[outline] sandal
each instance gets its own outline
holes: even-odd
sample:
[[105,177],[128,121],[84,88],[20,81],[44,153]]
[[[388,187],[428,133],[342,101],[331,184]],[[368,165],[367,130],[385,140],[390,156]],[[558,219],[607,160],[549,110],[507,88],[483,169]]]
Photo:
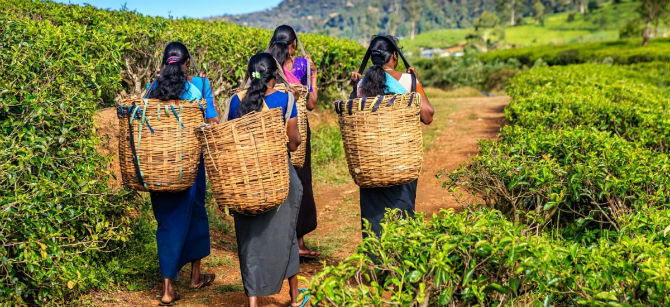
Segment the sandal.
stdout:
[[190,285],[190,289],[200,289],[208,286],[212,284],[216,277],[216,275],[214,274],[200,274],[200,278],[201,282],[195,286]]
[[307,292],[303,298],[303,299],[302,303],[298,305],[294,305],[290,304],[289,305],[288,307],[305,307],[308,302],[310,298],[310,294],[306,291],[308,291],[308,289],[301,288],[297,288],[300,293],[304,293]]
[[300,251],[299,253],[299,257],[311,259],[315,259],[319,257],[320,256],[320,252],[309,249],[305,249],[308,251],[306,254],[300,254]]
[[180,297],[177,293],[172,299],[170,302],[163,302],[162,299],[159,299],[159,306],[174,306],[179,299],[180,301]]

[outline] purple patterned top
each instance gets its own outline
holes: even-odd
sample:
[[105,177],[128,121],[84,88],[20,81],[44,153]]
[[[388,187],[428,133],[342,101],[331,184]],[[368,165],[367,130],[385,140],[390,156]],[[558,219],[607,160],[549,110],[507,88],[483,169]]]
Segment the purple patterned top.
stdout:
[[[306,86],[307,84],[307,70],[309,67],[307,59],[303,57],[295,57],[292,69],[292,73],[300,80],[301,84]],[[310,92],[312,92],[312,88],[310,88]]]

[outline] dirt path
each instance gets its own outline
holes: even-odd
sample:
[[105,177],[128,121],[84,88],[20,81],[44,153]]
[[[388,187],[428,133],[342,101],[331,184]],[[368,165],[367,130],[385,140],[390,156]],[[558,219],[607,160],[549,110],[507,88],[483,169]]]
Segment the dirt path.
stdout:
[[[478,139],[489,139],[495,137],[502,123],[503,110],[510,99],[505,96],[493,97],[447,98],[444,91],[434,90],[429,95],[436,109],[437,114],[434,125],[427,127],[425,132],[427,147],[425,154],[424,169],[419,181],[417,197],[417,210],[431,214],[443,208],[459,207],[459,203],[449,192],[442,188],[443,179],[435,177],[444,170],[451,171],[467,161],[478,152],[477,143]],[[323,263],[334,264],[352,254],[361,240],[360,229],[360,210],[358,204],[358,188],[350,181],[344,185],[336,186],[325,184],[317,185],[315,191],[319,224],[318,228],[306,238],[308,245],[321,251],[322,255],[319,261],[302,262],[300,275],[309,279],[323,267]],[[242,286],[237,259],[234,232],[230,228],[212,232],[212,253],[204,262],[206,272],[217,273],[217,279],[211,287],[195,291],[187,289],[189,272],[188,268],[182,270],[177,286],[182,298],[178,306],[246,306],[246,298]],[[94,293],[88,298],[104,306],[155,306],[158,302],[156,296],[160,290],[160,285],[152,285],[150,290],[140,291],[121,291],[109,293]],[[288,286],[285,282],[280,294],[260,299],[261,306],[288,306]],[[305,283],[301,281],[301,287],[306,287]],[[233,225],[229,218],[226,222]]]

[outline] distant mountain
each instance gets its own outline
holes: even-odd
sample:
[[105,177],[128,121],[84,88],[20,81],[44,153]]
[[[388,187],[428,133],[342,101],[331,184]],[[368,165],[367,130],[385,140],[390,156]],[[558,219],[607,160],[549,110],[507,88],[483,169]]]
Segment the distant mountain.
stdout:
[[[494,12],[501,20],[513,25],[522,18],[533,15],[533,5],[537,0],[338,0],[283,0],[277,7],[267,10],[248,14],[219,16],[213,18],[231,21],[239,24],[270,29],[282,24],[290,24],[300,32],[317,32],[333,36],[364,41],[374,34],[382,32],[402,37],[410,38],[417,34],[435,29],[460,28],[471,28],[474,20],[485,11]],[[545,13],[554,13],[583,7],[588,0],[540,0],[543,5]],[[602,0],[590,0],[589,2],[602,2]]]

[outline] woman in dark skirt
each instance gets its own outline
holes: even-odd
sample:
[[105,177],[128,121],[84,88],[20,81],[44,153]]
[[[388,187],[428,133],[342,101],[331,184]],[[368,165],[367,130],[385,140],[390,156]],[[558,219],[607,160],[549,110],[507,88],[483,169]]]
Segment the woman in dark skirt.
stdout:
[[[165,306],[171,306],[179,297],[175,292],[173,282],[177,277],[181,267],[187,263],[191,263],[191,288],[200,288],[210,285],[215,279],[215,274],[201,274],[200,267],[202,259],[210,254],[210,238],[207,214],[205,206],[206,182],[204,164],[201,156],[195,183],[193,186],[183,191],[171,193],[164,192],[158,193],[151,193],[151,201],[154,214],[158,224],[156,236],[160,268],[164,280],[163,291],[158,305]],[[190,55],[187,49],[182,43],[172,42],[166,46],[163,57],[163,64],[159,77],[150,91],[150,97],[162,100],[172,100],[176,99],[187,100],[206,98],[207,104],[205,116],[208,122],[218,122],[218,115],[214,106],[214,100],[209,82],[206,78],[196,77],[187,75],[186,71],[190,63]]]
[[[297,46],[297,35],[294,29],[287,25],[281,25],[275,29],[268,48],[268,53],[272,54],[282,66],[283,70],[288,82],[292,85],[294,84],[308,86],[308,77],[307,70],[311,69],[310,80],[311,85],[306,106],[307,110],[314,110],[318,97],[318,90],[317,83],[318,79],[317,70],[309,55],[302,57],[295,57]],[[303,167],[299,168],[296,167],[296,171],[303,186],[303,193],[297,225],[297,233],[299,248],[299,256],[313,258],[320,256],[319,252],[307,248],[304,242],[304,236],[317,228],[317,219],[316,208],[312,186],[311,143],[311,130],[307,122],[307,127],[306,144],[306,155]]]
[[[275,294],[281,290],[283,280],[288,279],[290,288],[291,306],[304,306],[307,300],[297,304],[299,263],[298,246],[296,234],[296,226],[303,189],[293,166],[287,161],[289,166],[290,182],[288,197],[278,208],[256,216],[234,215],[240,266],[245,292],[249,299],[249,307],[257,307],[257,297]],[[295,151],[300,144],[301,140],[297,125],[297,112],[294,101],[290,101],[288,94],[274,90],[278,66],[271,54],[260,53],[250,58],[247,73],[251,80],[245,96],[241,100],[236,94],[231,100],[228,120],[241,117],[252,111],[259,111],[264,108],[282,108],[287,127],[288,143],[289,151]]]
[[[390,36],[377,36],[372,39],[367,52],[373,64],[363,76],[356,72],[352,72],[352,79],[357,82],[357,97],[370,97],[388,94],[405,94],[411,91],[412,78],[411,73],[416,77],[416,70],[410,66],[405,74],[396,70],[401,53],[394,38]],[[384,217],[385,209],[399,209],[402,215],[406,217],[414,216],[417,185],[417,180],[408,183],[396,186],[372,188],[360,188],[360,195],[361,217],[371,223],[371,229],[379,238],[381,230],[380,222]],[[427,125],[431,123],[433,119],[434,110],[421,86],[417,79],[416,86],[416,91],[422,95],[420,117],[422,122]]]

